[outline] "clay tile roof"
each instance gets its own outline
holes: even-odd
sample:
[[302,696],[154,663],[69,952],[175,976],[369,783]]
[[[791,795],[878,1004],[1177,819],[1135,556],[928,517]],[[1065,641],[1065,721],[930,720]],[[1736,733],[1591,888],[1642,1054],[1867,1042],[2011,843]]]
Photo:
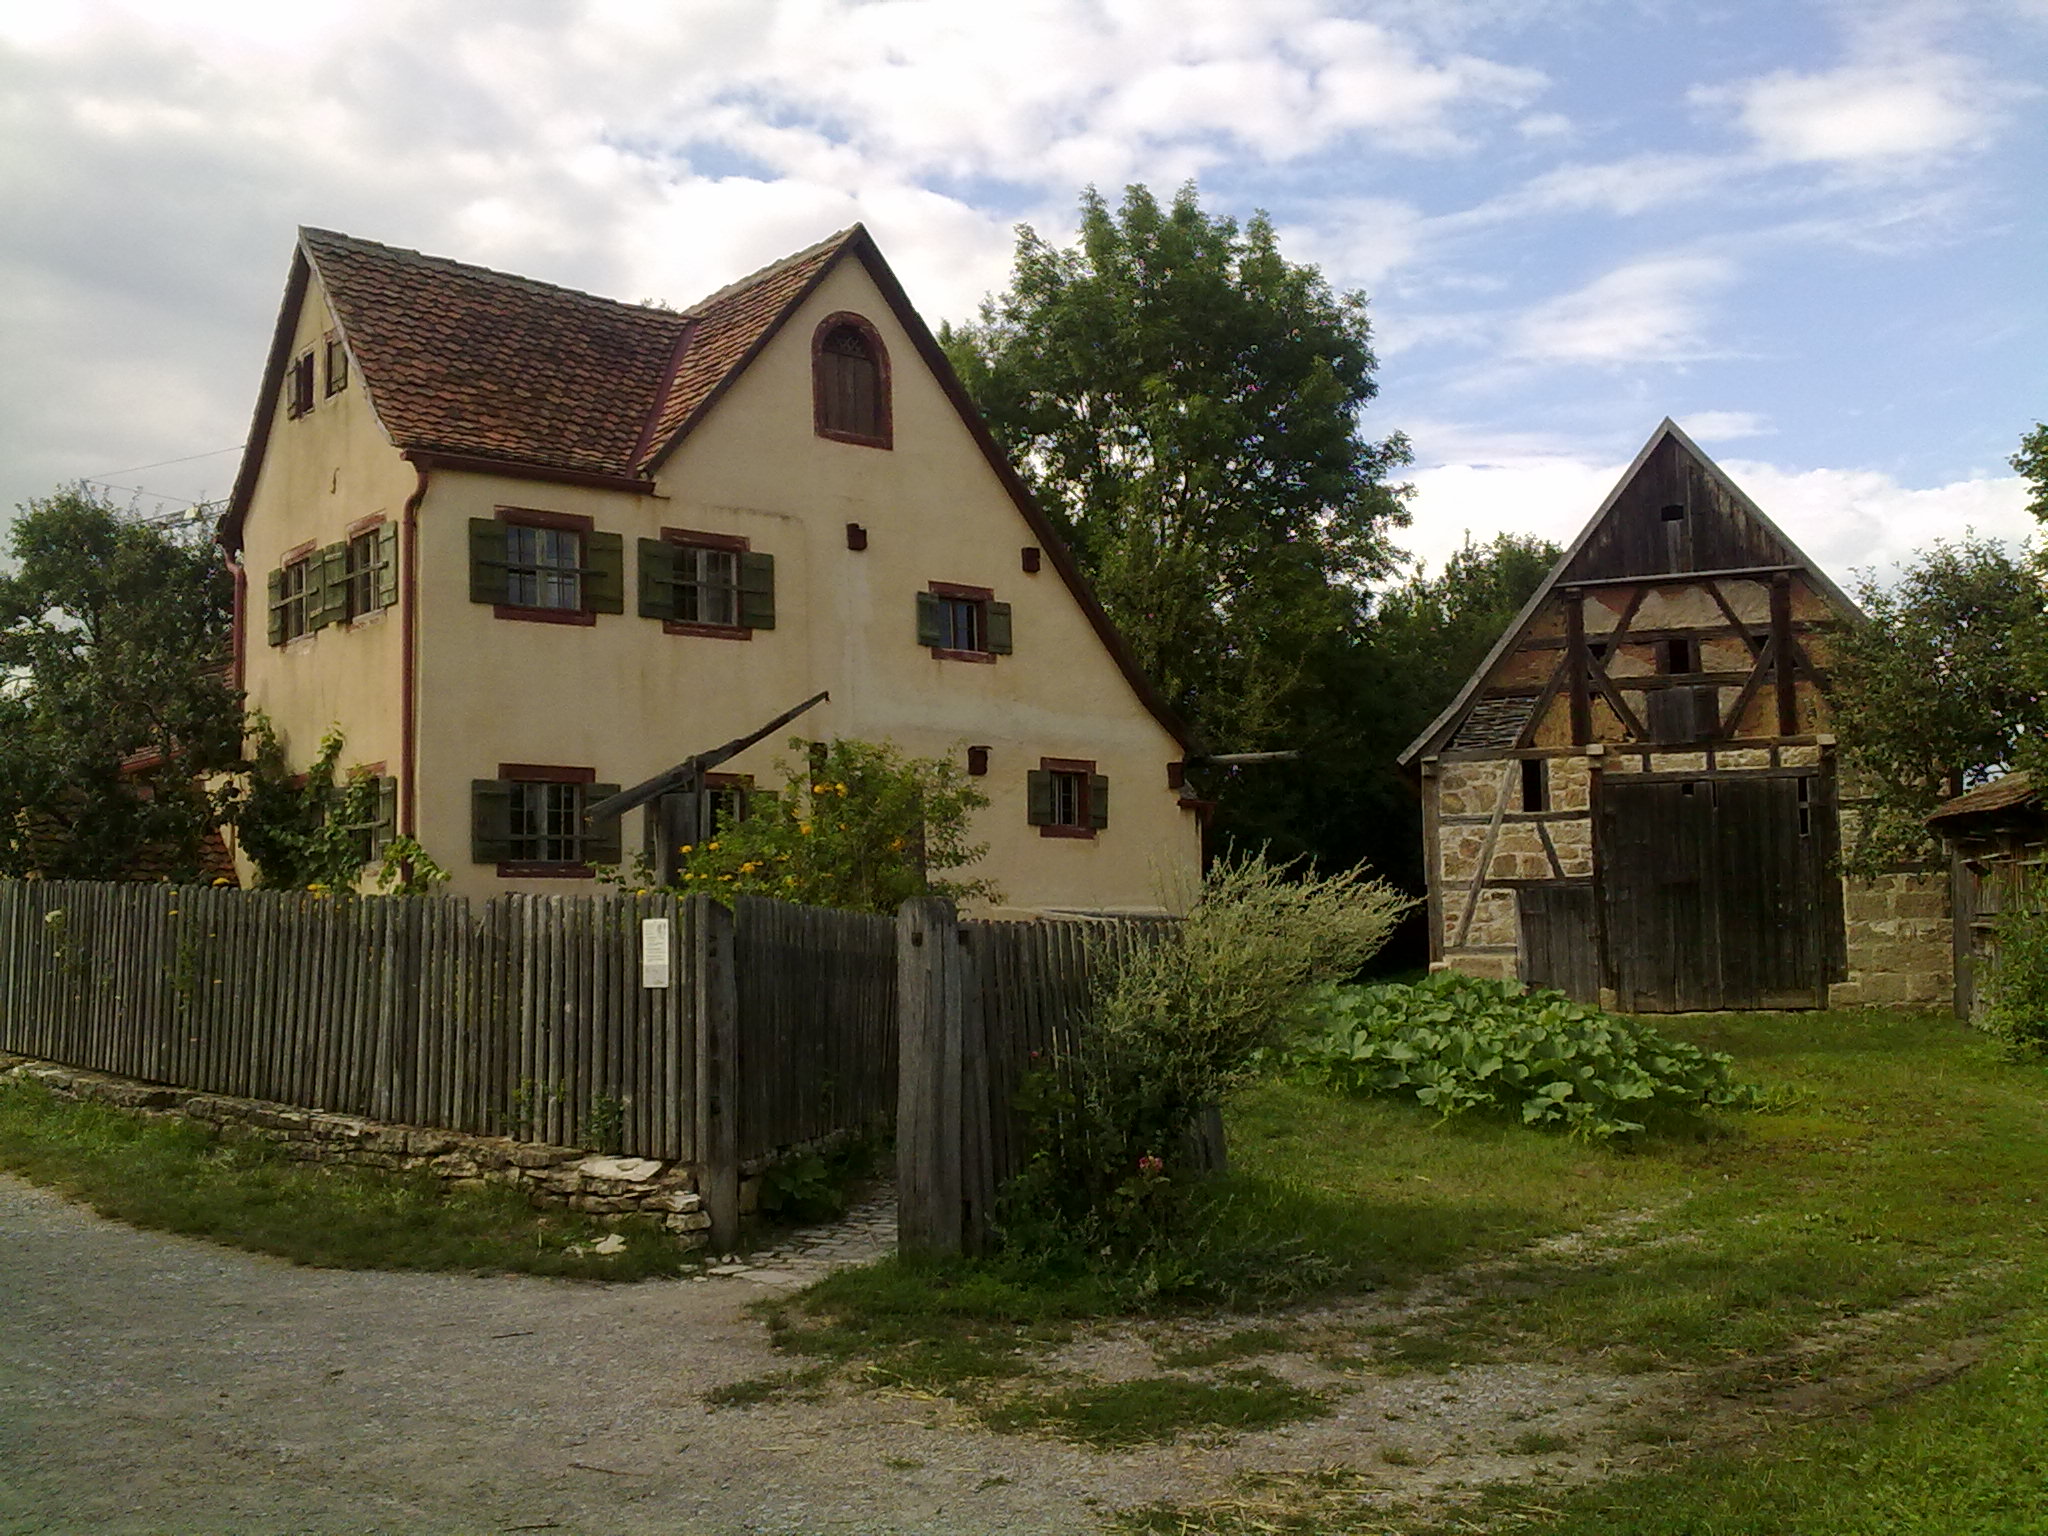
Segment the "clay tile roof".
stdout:
[[686,314],[621,302],[324,230],[304,229],[301,243],[329,298],[381,420],[399,448],[630,477],[641,476],[831,260],[853,231],[846,231],[717,292]]
[[2033,804],[2036,800],[2035,790],[2024,772],[2013,772],[1980,786],[1942,804],[1926,818],[1929,825]]
[[610,474],[632,475],[643,430],[689,321],[680,314],[624,303],[326,231],[307,229],[300,234],[385,428],[399,447]]
[[694,324],[687,348],[683,351],[648,442],[651,451],[641,468],[649,468],[789,308],[803,295],[861,229],[856,225],[719,290],[689,309]]

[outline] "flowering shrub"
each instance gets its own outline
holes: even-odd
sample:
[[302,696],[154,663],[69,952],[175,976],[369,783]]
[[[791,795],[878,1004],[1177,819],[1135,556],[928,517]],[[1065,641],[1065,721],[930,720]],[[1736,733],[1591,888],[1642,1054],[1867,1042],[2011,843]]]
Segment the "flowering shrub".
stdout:
[[1443,971],[1411,985],[1327,988],[1316,1001],[1323,1031],[1293,1045],[1285,1058],[1303,1078],[1345,1091],[1409,1097],[1447,1117],[1474,1111],[1509,1115],[1523,1124],[1602,1139],[1640,1131],[1658,1111],[1694,1111],[1709,1107],[1751,1108],[1759,1101],[1756,1089],[1732,1081],[1730,1057],[1667,1038],[1642,1023],[1569,1000],[1562,994]]
[[[780,794],[754,793],[745,820],[721,819],[714,836],[700,844],[684,846],[678,858],[676,885],[683,893],[752,894],[841,909],[893,914],[906,898],[932,894],[963,900],[998,901],[1001,896],[991,882],[957,875],[985,855],[987,845],[970,842],[966,826],[971,813],[989,803],[956,764],[943,759],[908,758],[888,745],[841,739],[831,743],[817,760],[779,763],[786,785]],[[795,738],[792,749],[808,746]]]

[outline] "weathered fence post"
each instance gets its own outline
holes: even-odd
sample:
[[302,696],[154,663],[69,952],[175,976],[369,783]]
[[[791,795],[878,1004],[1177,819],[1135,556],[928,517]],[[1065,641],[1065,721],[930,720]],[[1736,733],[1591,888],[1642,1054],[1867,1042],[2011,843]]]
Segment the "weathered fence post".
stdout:
[[984,990],[990,983],[983,942],[987,933],[986,924],[969,921],[957,925],[955,948],[960,980],[957,992],[960,1042],[960,1145],[962,1240],[966,1253],[980,1255],[989,1248],[996,1189],[991,1122],[996,1112],[991,1081],[990,1044]]
[[704,1207],[711,1220],[710,1238],[714,1248],[728,1252],[738,1240],[740,1175],[738,1114],[740,1109],[734,923],[732,911],[705,897],[696,897],[694,985],[696,989],[696,1092],[699,1157]]
[[962,1143],[963,957],[954,907],[945,899],[926,897],[904,901],[897,916],[899,1083],[897,1126],[898,1246],[903,1253],[947,1254],[960,1252],[963,1242],[961,1163]]

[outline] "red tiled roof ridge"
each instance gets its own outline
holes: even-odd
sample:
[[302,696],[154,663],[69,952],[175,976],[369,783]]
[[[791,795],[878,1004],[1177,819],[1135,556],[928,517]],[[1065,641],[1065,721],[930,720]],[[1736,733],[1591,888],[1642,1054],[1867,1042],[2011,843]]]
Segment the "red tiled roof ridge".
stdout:
[[792,268],[826,253],[865,232],[862,224],[857,222],[805,248],[774,261],[745,276],[727,284],[688,307],[683,313],[693,318],[702,319],[709,309],[779,275]]
[[690,313],[614,298],[497,269],[312,226],[301,226],[298,232],[304,241],[339,245],[357,253],[373,254],[405,263],[437,269],[494,282],[527,291],[584,301],[604,308],[643,313],[660,323],[685,325],[691,317]]

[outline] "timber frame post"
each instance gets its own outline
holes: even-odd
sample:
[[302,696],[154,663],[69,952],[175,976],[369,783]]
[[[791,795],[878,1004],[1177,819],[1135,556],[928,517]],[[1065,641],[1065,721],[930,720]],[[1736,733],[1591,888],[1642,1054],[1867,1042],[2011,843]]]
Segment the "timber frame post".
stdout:
[[1584,593],[1574,587],[1565,593],[1568,630],[1568,665],[1571,739],[1574,746],[1583,746],[1591,740],[1591,720],[1588,673],[1588,656],[1584,622]]

